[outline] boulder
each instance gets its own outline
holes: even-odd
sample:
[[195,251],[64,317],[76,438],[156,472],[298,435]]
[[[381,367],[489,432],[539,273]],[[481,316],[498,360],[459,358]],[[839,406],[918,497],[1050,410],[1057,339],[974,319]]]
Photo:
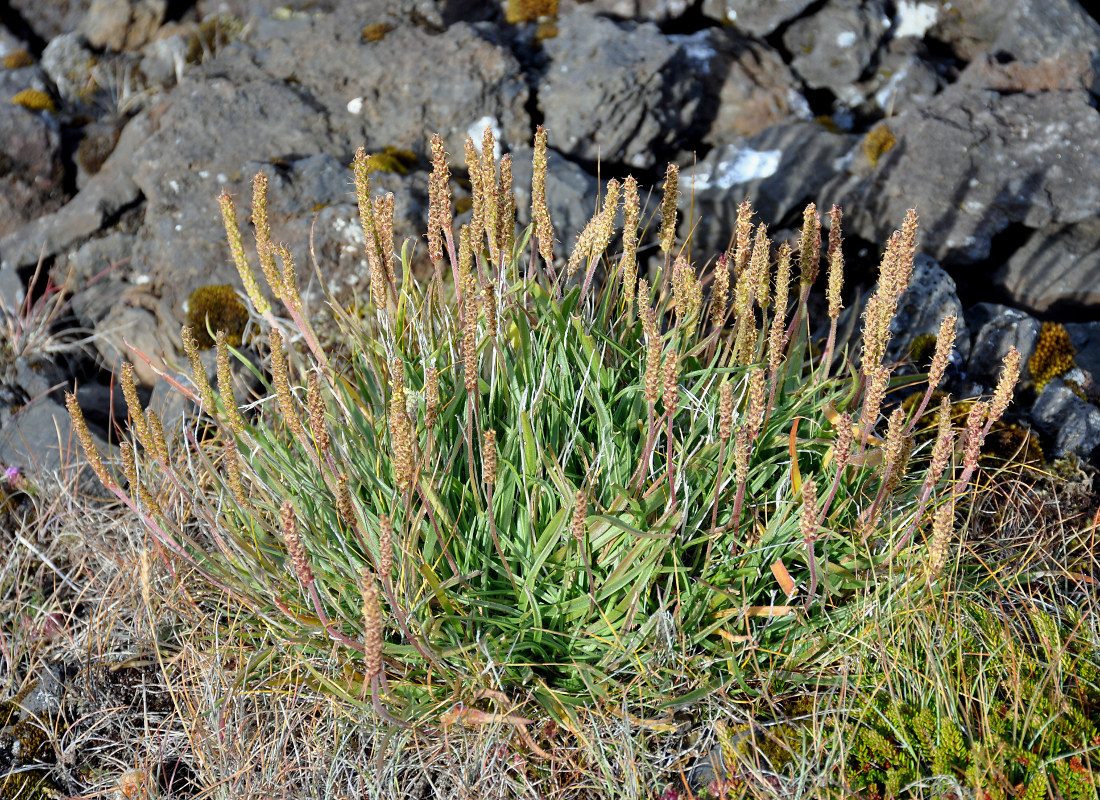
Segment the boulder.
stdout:
[[1010,298],[1012,303],[1035,313],[1064,312],[1086,313],[1100,305],[1100,219],[1092,217],[1076,223],[1048,226],[1033,233],[1024,246],[1014,252],[1004,264],[994,272],[991,279],[994,286]]

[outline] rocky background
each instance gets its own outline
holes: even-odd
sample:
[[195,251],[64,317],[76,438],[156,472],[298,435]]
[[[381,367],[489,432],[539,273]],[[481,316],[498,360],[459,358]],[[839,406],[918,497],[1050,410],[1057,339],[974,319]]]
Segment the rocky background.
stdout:
[[[359,145],[379,155],[373,190],[397,195],[396,237],[420,239],[425,228],[428,136],[439,131],[452,157],[461,209],[463,141],[491,125],[503,150],[514,153],[521,223],[529,200],[529,149],[536,124],[547,126],[552,153],[547,186],[563,254],[590,213],[600,181],[633,173],[658,196],[666,162],[681,165],[682,239],[691,232],[691,258],[701,266],[727,247],[737,205],[748,196],[775,237],[793,236],[806,202],[845,207],[846,304],[854,314],[872,286],[881,246],[911,206],[920,211],[922,253],[890,352],[905,358],[918,334],[935,333],[944,313],[960,314],[951,388],[957,397],[989,390],[1009,345],[1016,345],[1038,375],[1025,369],[1015,408],[1018,422],[1035,427],[1048,456],[1069,454],[1100,461],[1100,416],[1093,379],[1100,370],[1100,24],[1075,0],[503,0],[9,0],[0,12],[0,299],[6,331],[0,337],[0,462],[26,469],[57,466],[78,455],[61,402],[63,389],[79,386],[79,398],[105,435],[122,404],[113,376],[127,341],[154,357],[178,362],[175,345],[194,288],[238,281],[226,249],[215,196],[228,188],[246,220],[252,175],[269,175],[275,237],[291,245],[306,281],[310,226],[327,283],[348,297],[368,286],[348,163]],[[155,374],[139,363],[139,379],[154,394]]]

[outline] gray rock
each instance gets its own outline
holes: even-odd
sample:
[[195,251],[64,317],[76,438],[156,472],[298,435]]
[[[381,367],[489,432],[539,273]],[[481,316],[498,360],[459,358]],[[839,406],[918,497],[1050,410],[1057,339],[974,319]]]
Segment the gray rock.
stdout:
[[721,83],[712,89],[714,100],[713,119],[703,140],[708,144],[721,145],[733,141],[738,137],[753,135],[782,122],[811,119],[812,115],[809,105],[800,93],[799,82],[776,51],[760,43],[736,34],[732,29],[707,29],[688,36],[671,36],[671,40],[681,46],[690,59],[694,57],[715,80],[721,78]]
[[[439,132],[454,164],[463,164],[464,142],[469,135],[479,139],[486,125],[496,128],[504,150],[530,141],[532,128],[525,106],[530,95],[519,64],[508,49],[490,42],[480,29],[460,22],[436,35],[422,27],[400,26],[375,42],[361,41],[362,19],[342,7],[339,11],[306,19],[260,20],[246,43],[237,42],[207,68],[211,74],[228,74],[238,83],[257,68],[280,84],[291,84],[349,152],[361,144],[373,152],[392,146],[426,153],[432,132]],[[326,58],[303,58],[303,54],[324,50]],[[297,155],[326,151],[317,145]]]
[[[153,387],[147,407],[159,416],[166,433],[174,432],[197,414],[198,407],[165,380],[159,380]],[[248,360],[247,365],[230,356],[230,368],[234,399],[241,409],[261,396],[262,385],[253,370],[259,373],[262,369],[262,361],[258,353],[250,347],[243,347],[238,350]],[[217,350],[210,349],[200,353],[208,382],[217,393]],[[185,373],[170,370],[173,379],[194,391],[194,382],[190,372]]]
[[814,0],[703,0],[701,8],[704,15],[756,37],[762,38],[772,33],[783,23],[795,18],[811,5]]
[[86,45],[82,36],[74,32],[65,34],[51,39],[41,55],[41,67],[49,75],[62,99],[73,107],[82,108],[86,105],[85,96],[90,77],[99,60]]
[[922,108],[911,109],[888,122],[897,144],[882,155],[870,176],[837,192],[846,212],[846,229],[871,241],[882,241],[912,207],[920,212],[922,250],[943,263],[973,263],[988,258],[992,238],[1016,222],[1032,227],[1079,221],[1094,214],[1100,203],[1100,180],[1096,179],[1100,156],[1100,116],[1085,92],[1050,92],[1002,96],[998,93],[949,89]]
[[707,115],[712,113],[703,81],[713,54],[700,61],[649,23],[619,23],[577,14],[561,19],[557,36],[542,43],[551,62],[538,92],[539,107],[543,111],[550,146],[575,160],[619,164],[632,168],[649,169],[672,157],[684,143],[701,138],[708,128]]
[[908,109],[922,106],[928,103],[942,87],[943,82],[940,76],[926,61],[915,55],[903,52],[885,52],[880,55],[870,79],[859,88],[861,95],[866,96],[879,112],[884,112],[888,118]]
[[576,2],[559,2],[559,17],[580,11],[626,19],[661,23],[680,18],[694,4],[693,0],[580,0]]
[[1074,0],[953,0],[950,9],[942,9],[928,35],[951,46],[961,59],[968,62],[984,53],[1000,53],[1015,61],[1034,62],[1072,52],[1088,54],[1094,65],[1100,53],[1100,25]]
[[1013,253],[1007,262],[992,274],[992,284],[1012,298],[1013,303],[1034,312],[1043,313],[1053,310],[1063,311],[1095,308],[1100,302],[1100,219],[1093,217],[1074,224],[1050,226],[1035,232],[1023,247]]
[[810,16],[801,18],[791,24],[783,36],[784,43],[793,57],[791,65],[810,87],[831,89],[845,105],[854,106],[863,98],[850,91],[868,68],[882,38],[888,29],[890,21],[882,4],[873,0],[830,0],[819,10]]
[[897,312],[891,324],[891,338],[887,348],[887,361],[897,361],[906,358],[915,339],[921,335],[938,333],[941,323],[946,316],[953,314],[957,317],[956,327],[955,350],[964,361],[970,354],[970,337],[961,302],[958,297],[954,280],[931,258],[921,253],[915,257],[913,271],[909,287],[899,300]]
[[1045,386],[1031,409],[1032,418],[1041,430],[1053,439],[1053,451],[1049,454],[1055,458],[1073,454],[1088,460],[1100,445],[1100,409],[1082,399],[1060,378],[1053,378]]
[[1100,376],[1100,322],[1087,322],[1085,323],[1065,323],[1065,328],[1076,351],[1073,362],[1086,373],[1087,381],[1095,385]]
[[980,303],[966,311],[966,323],[972,334],[971,350],[966,370],[968,376],[984,389],[994,386],[1000,374],[1003,359],[1013,345],[1021,354],[1021,376],[1027,376],[1027,360],[1034,352],[1041,322],[1022,311],[1006,306],[989,303]]
[[9,236],[35,217],[57,210],[68,198],[64,186],[64,169],[62,158],[60,126],[50,112],[33,111],[11,102],[11,98],[0,95],[0,237]]
[[139,48],[150,39],[163,22],[167,8],[167,0],[92,0],[88,13],[82,21],[79,30],[93,48],[117,51]]
[[91,0],[10,0],[7,4],[21,15],[37,36],[47,41],[54,39],[75,29],[86,14],[91,4]]
[[[682,170],[680,185],[680,208],[685,220],[683,230],[693,228],[693,251],[708,254],[723,251],[733,230],[738,205],[746,198],[750,200],[759,218],[775,227],[793,214],[799,215],[804,205],[817,197],[829,179],[845,168],[858,141],[857,137],[833,133],[815,122],[795,122],[772,127],[756,135],[713,150],[695,168]],[[694,219],[687,220],[689,212],[694,214]]]

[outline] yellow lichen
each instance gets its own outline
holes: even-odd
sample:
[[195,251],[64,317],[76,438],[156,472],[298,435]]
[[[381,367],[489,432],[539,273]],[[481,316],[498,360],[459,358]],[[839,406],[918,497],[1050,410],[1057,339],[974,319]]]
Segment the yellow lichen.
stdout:
[[213,347],[216,343],[210,334],[225,329],[227,342],[232,347],[240,346],[249,318],[249,311],[240,300],[232,285],[209,285],[196,288],[188,298],[187,323],[193,330],[197,344],[202,349]]
[[9,69],[17,69],[33,65],[34,60],[27,50],[22,48],[13,51],[3,56],[2,61],[4,68]]
[[1073,367],[1076,351],[1064,326],[1058,323],[1044,322],[1041,326],[1034,352],[1028,360],[1028,367],[1036,392],[1041,391],[1050,380],[1066,373]]
[[872,166],[877,166],[879,159],[896,145],[897,141],[895,136],[883,122],[870,130],[864,138],[862,146],[863,152]]
[[418,161],[416,154],[409,150],[387,145],[383,151],[374,153],[368,156],[366,160],[368,170],[372,172],[376,171],[381,172],[395,173],[401,175],[407,175],[410,168],[414,167]]
[[557,16],[558,10],[558,0],[507,0],[505,11],[506,21],[511,24],[515,24],[523,22],[533,22],[538,20]]
[[362,40],[368,42],[374,42],[382,40],[386,34],[393,30],[394,26],[389,23],[381,22],[383,23],[376,23],[365,26],[362,31]]
[[926,333],[918,336],[913,339],[909,349],[909,355],[913,362],[922,366],[928,366],[931,362],[932,358],[934,354],[937,340],[936,334]]
[[51,97],[48,93],[34,89],[24,89],[13,96],[11,102],[33,111],[55,111],[56,107]]

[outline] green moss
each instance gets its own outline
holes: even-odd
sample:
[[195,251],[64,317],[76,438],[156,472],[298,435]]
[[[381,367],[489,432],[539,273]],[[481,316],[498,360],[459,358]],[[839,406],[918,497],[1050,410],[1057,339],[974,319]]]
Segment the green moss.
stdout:
[[33,111],[56,111],[56,106],[52,98],[48,93],[34,89],[24,89],[12,97],[11,102]]
[[233,347],[240,347],[249,318],[248,310],[238,297],[232,285],[209,285],[196,288],[188,298],[187,324],[192,327],[198,346],[203,349],[212,347],[216,344],[210,333],[225,329],[228,344]]
[[60,794],[60,790],[50,779],[47,773],[41,769],[19,772],[13,772],[0,780],[0,800],[43,800],[56,797]]
[[932,358],[934,354],[937,341],[937,337],[935,334],[928,333],[917,336],[910,345],[909,355],[913,362],[923,367],[930,366]]
[[1066,373],[1073,367],[1076,351],[1064,326],[1058,323],[1044,322],[1041,326],[1035,350],[1028,361],[1028,366],[1036,391],[1040,392],[1049,381]]
[[863,152],[872,166],[877,166],[879,159],[896,145],[897,141],[895,136],[883,122],[870,130],[864,138],[862,146]]

